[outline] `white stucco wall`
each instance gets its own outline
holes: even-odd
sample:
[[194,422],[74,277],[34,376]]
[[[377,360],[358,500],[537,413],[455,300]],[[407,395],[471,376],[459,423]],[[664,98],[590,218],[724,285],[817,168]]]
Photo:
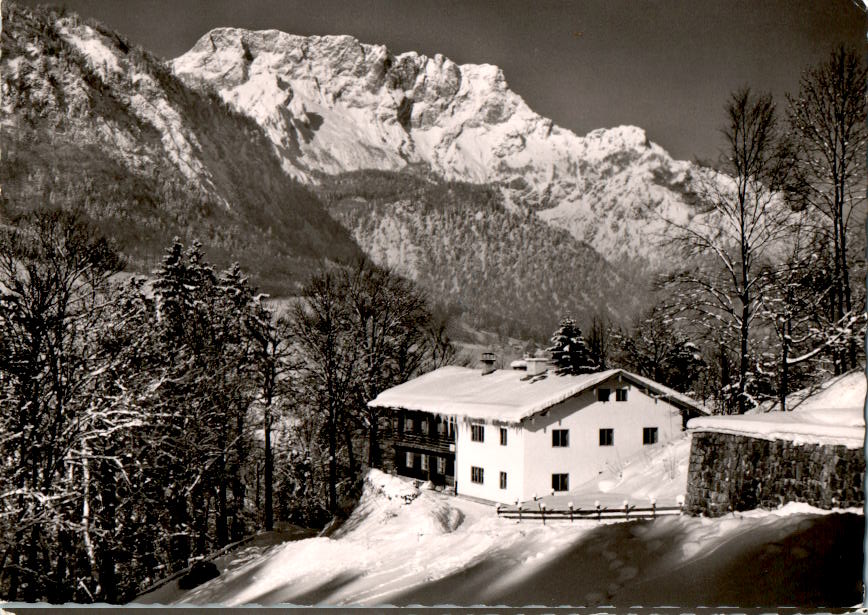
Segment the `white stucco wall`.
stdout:
[[[658,427],[658,442],[666,442],[682,432],[681,412],[663,400],[657,400],[643,393],[637,387],[618,381],[616,376],[598,386],[611,389],[610,402],[597,402],[596,388],[587,391],[549,409],[545,415],[538,415],[522,422],[523,467],[524,473],[519,498],[525,500],[551,493],[552,473],[569,473],[569,489],[573,490],[597,475],[608,467],[619,467],[623,460],[643,450],[643,427]],[[552,429],[569,429],[569,447],[552,447]],[[599,446],[599,432],[600,428],[612,428],[614,432],[614,446]],[[627,401],[618,403],[615,392],[616,388],[628,388]]]
[[[458,484],[458,493],[504,503],[513,503],[520,498],[523,491],[524,463],[524,431],[519,425],[500,425],[478,421],[459,420],[456,441],[455,477]],[[471,438],[471,423],[484,424],[484,442],[474,442]],[[481,485],[471,482],[471,470],[474,466],[484,468],[484,481]],[[507,472],[507,490],[499,489],[499,472]],[[500,427],[507,428],[507,446],[500,445]]]

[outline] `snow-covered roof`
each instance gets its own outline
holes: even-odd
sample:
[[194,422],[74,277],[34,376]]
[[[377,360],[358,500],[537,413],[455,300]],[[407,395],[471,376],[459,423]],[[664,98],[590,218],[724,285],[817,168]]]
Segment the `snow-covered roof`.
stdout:
[[866,376],[862,371],[856,371],[834,379],[822,387],[820,392],[808,397],[804,391],[793,395],[797,398],[804,399],[794,410],[787,412],[776,411],[736,416],[703,417],[690,420],[687,427],[693,431],[710,431],[743,435],[769,440],[780,439],[789,440],[801,445],[807,443],[843,445],[849,448],[862,448],[865,436],[865,422],[864,407],[866,396]]
[[498,370],[483,376],[480,370],[448,365],[386,390],[367,405],[374,407],[384,407],[423,411],[443,415],[516,423],[601,383],[616,375],[643,387],[681,407],[685,406],[697,412],[708,413],[700,404],[668,388],[620,369],[580,375],[556,375],[550,372],[536,376],[529,376],[524,370]]

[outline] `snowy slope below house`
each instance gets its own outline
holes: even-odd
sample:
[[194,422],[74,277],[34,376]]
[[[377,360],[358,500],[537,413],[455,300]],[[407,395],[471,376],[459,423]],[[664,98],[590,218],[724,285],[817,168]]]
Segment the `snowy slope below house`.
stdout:
[[[317,537],[272,547],[260,556],[235,565],[221,565],[221,576],[187,593],[170,587],[138,599],[138,603],[207,604],[241,605],[282,603],[348,605],[405,604],[718,604],[855,604],[859,596],[862,517],[852,514],[823,514],[803,506],[770,513],[756,512],[723,519],[668,518],[653,522],[599,523],[592,521],[532,523],[498,519],[492,507],[414,487],[410,482],[372,470],[360,504],[342,528],[330,537]],[[686,592],[680,590],[686,568],[704,582]],[[752,574],[759,578],[755,590],[732,581]],[[735,599],[745,591],[748,603]]]
[[605,506],[619,506],[626,500],[631,506],[644,507],[648,506],[652,499],[660,506],[676,506],[680,496],[686,495],[687,475],[691,443],[690,434],[684,434],[681,438],[647,447],[639,453],[609,468],[596,479],[580,486],[569,494],[576,504],[585,505],[593,501],[598,501]]

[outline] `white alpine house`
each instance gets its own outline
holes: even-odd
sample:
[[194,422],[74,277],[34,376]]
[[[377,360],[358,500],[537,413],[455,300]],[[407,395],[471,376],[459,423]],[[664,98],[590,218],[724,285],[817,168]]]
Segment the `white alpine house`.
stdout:
[[445,366],[383,392],[368,405],[388,409],[394,419],[390,450],[398,473],[455,485],[457,493],[496,502],[513,503],[560,491],[569,491],[652,444],[673,439],[682,432],[687,419],[709,413],[700,403],[661,384],[619,368],[585,375],[555,375],[544,359],[528,359],[507,370],[479,369]]

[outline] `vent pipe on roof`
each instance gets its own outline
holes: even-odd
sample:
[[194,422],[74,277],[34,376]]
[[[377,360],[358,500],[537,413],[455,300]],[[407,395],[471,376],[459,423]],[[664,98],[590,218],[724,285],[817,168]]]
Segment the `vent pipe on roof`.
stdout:
[[496,369],[495,365],[496,361],[496,357],[494,353],[488,352],[483,352],[481,356],[480,362],[482,363],[482,375],[486,375],[491,373],[495,371]]

